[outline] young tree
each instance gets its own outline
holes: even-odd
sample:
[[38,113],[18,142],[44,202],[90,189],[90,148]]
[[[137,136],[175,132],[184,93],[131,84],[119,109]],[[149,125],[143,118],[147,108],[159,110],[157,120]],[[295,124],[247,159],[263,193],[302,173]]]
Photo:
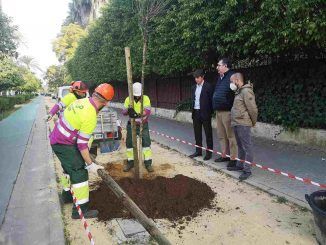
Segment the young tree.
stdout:
[[[155,30],[155,26],[153,24],[153,20],[157,17],[163,14],[171,0],[135,0],[137,10],[139,17],[139,26],[141,30],[142,36],[143,48],[142,57],[141,80],[142,87],[141,100],[141,120],[143,120],[143,97],[145,81],[146,70],[147,62],[148,43],[149,37],[152,31]],[[143,125],[141,122],[139,135],[140,143],[139,152],[142,152],[142,143]],[[141,157],[141,162],[143,162],[143,158]],[[138,155],[141,156],[143,155],[141,154]]]

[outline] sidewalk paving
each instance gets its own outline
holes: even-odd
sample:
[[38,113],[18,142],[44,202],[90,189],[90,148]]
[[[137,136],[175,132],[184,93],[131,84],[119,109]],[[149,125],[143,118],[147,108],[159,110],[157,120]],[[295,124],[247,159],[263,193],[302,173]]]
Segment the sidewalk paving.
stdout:
[[[322,184],[326,184],[326,161],[322,159],[326,157],[326,153],[320,149],[314,149],[307,146],[284,143],[258,138],[253,138],[254,148],[254,161],[265,166],[291,173],[299,177],[309,178]],[[303,207],[309,207],[305,200],[304,195],[315,191],[320,190],[315,186],[305,184],[299,181],[295,180],[253,167],[253,175],[246,181],[247,183],[260,188],[272,194],[285,197],[289,200]],[[151,116],[149,123],[150,129],[194,143],[194,134],[192,124],[179,122],[172,120]],[[151,138],[155,141],[179,152],[186,155],[190,155],[195,151],[194,147],[177,142],[155,134],[151,133]],[[240,172],[233,172],[227,171],[225,163],[215,163],[214,159],[218,156],[214,155],[212,160],[208,161],[203,161],[201,157],[195,159],[215,169],[222,171],[233,177],[238,178]],[[214,150],[220,151],[216,130],[213,128]],[[116,109],[123,122],[123,126],[126,126],[127,117],[121,115],[121,109]],[[206,145],[205,137],[203,135],[203,145]]]
[[[45,110],[44,99],[39,97],[37,100],[39,104],[36,117],[28,142],[21,166],[10,200],[0,232],[0,243],[3,238],[5,243],[18,244],[65,244],[63,225],[61,217],[61,211],[56,187],[55,174],[52,156],[51,148],[49,144],[47,127],[44,118],[46,114]],[[11,153],[15,153],[15,148],[8,149]]]

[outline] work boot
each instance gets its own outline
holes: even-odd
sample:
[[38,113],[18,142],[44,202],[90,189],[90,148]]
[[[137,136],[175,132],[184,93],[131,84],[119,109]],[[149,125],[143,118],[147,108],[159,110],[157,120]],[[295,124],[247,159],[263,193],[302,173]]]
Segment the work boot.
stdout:
[[154,172],[154,170],[152,166],[150,165],[146,165],[148,166],[145,166],[148,172]]
[[200,156],[202,156],[202,152],[197,152],[196,150],[196,152],[188,156],[191,158],[194,158]]
[[206,161],[206,160],[210,160],[212,156],[212,153],[210,152],[206,152],[206,154],[203,160]]
[[[87,210],[87,211],[83,213],[85,219],[90,218],[95,218],[97,217],[99,212],[97,211],[99,210]],[[72,214],[71,218],[74,219],[80,219],[80,217],[78,213],[74,213],[76,214]]]
[[228,164],[227,163],[227,168],[232,167],[236,167],[236,165],[237,161],[235,160],[230,160]]
[[225,162],[230,161],[230,158],[228,157],[220,157],[214,160],[216,162]]
[[244,172],[239,176],[239,180],[242,181],[247,179],[253,174],[250,172]]
[[227,170],[230,171],[242,171],[244,168],[241,166],[235,166],[233,167],[227,167]]
[[132,163],[127,163],[124,167],[123,171],[125,172],[129,172],[134,166],[134,164]]
[[71,191],[66,191],[62,190],[61,197],[61,199],[64,204],[73,203],[73,198],[70,192]]

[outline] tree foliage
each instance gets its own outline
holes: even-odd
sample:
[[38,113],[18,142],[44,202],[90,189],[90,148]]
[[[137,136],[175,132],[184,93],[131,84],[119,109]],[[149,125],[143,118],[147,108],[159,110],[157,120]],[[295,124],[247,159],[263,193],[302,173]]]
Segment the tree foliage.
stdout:
[[80,26],[72,23],[67,26],[62,26],[61,32],[60,33],[57,38],[53,43],[53,50],[55,53],[57,57],[60,62],[64,62],[70,59],[74,54],[80,40],[80,39],[86,35],[86,31]]
[[[204,67],[209,68],[216,63],[217,59],[222,56],[227,56],[235,60],[275,60],[284,59],[289,60],[301,57],[314,57],[325,55],[326,39],[325,40],[326,23],[325,2],[321,0],[302,1],[296,0],[277,1],[265,0],[260,1],[234,0],[223,1],[219,0],[204,1],[198,0],[175,0],[170,3],[168,11],[154,21],[155,30],[149,41],[149,70],[162,75],[189,71],[197,67]],[[125,70],[123,46],[131,46],[134,74],[140,76],[142,36],[137,24],[137,11],[132,0],[112,0],[104,10],[103,15],[89,30],[89,35],[81,41],[74,57],[68,64],[68,69],[74,79],[83,79],[101,81],[112,79],[125,79]]]
[[65,68],[63,65],[51,65],[47,70],[44,79],[48,81],[48,86],[51,88],[56,88],[64,85],[68,85],[69,83],[67,80]]
[[13,62],[11,58],[5,57],[0,57],[0,91],[4,91],[5,90],[18,88],[19,86],[23,85],[24,81],[24,79],[22,75],[19,67]]
[[18,63],[19,65],[24,67],[31,71],[35,71],[37,70],[43,72],[40,66],[34,57],[29,56],[25,55],[18,57]]
[[84,27],[88,24],[88,22],[92,6],[93,2],[93,0],[71,0],[71,2],[69,4],[69,12],[64,24],[64,25],[68,25],[71,23],[76,23]]
[[74,57],[67,63],[68,70],[74,80],[83,80],[103,82],[112,79],[125,79],[126,73],[124,51],[125,46],[131,47],[134,72],[139,73],[141,69],[142,57],[142,43],[140,30],[138,26],[138,19],[133,9],[132,1],[118,0],[114,0],[104,9],[102,17],[93,25],[89,28],[87,37],[81,40]]
[[21,68],[21,74],[22,72],[24,82],[23,83],[19,88],[19,90],[26,92],[34,92],[38,91],[41,87],[41,81],[29,70],[25,68]]
[[12,56],[16,55],[16,51],[18,44],[19,39],[17,34],[17,30],[18,28],[12,24],[12,20],[1,11],[0,12],[0,54],[8,55]]
[[41,85],[40,81],[30,70],[25,67],[19,66],[13,62],[12,58],[6,57],[2,57],[0,60],[0,91],[3,91],[11,89],[19,91],[34,92],[40,89]]

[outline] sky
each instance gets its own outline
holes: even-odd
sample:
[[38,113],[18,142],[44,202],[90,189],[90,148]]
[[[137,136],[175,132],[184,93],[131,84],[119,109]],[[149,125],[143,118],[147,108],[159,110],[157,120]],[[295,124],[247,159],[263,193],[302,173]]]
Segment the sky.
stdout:
[[[18,26],[20,35],[21,35],[23,44],[21,44],[18,50],[20,55],[27,55],[35,58],[41,68],[46,71],[47,67],[53,64],[58,64],[55,54],[52,50],[52,42],[60,31],[62,24],[68,13],[68,4],[69,0],[2,0],[2,11],[13,19],[13,23]],[[42,74],[38,74],[39,77]]]

